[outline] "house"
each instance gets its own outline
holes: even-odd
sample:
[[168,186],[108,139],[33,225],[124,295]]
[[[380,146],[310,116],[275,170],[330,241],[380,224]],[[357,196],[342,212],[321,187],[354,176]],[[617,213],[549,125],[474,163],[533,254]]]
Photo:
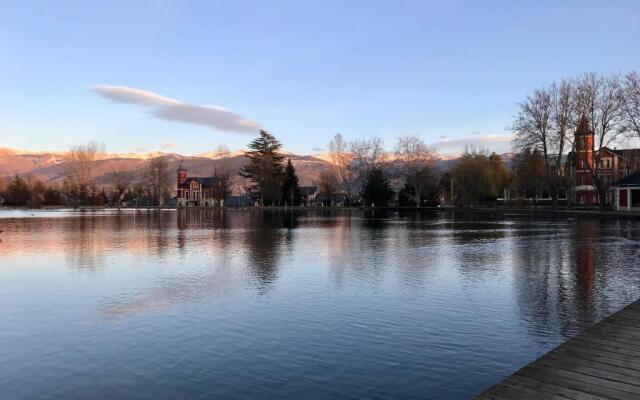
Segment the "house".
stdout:
[[255,200],[251,196],[243,195],[230,195],[225,197],[224,204],[225,207],[240,208],[254,206]]
[[627,176],[617,181],[613,185],[613,190],[615,194],[615,206],[616,210],[625,211],[640,211],[640,172],[635,173]]
[[[593,206],[599,203],[597,188],[594,182],[593,171],[596,171],[606,189],[606,204],[615,205],[619,199],[619,189],[616,185],[620,180],[635,172],[640,170],[640,149],[613,149],[605,147],[596,152],[594,144],[595,135],[588,122],[586,116],[582,116],[579,122],[574,135],[574,150],[567,155],[561,173],[565,180],[565,187],[558,191],[558,199],[561,204],[567,202],[578,205]],[[538,204],[551,204],[551,194],[548,189],[542,189],[536,192],[525,193],[507,188],[503,190],[505,195],[497,200],[506,202],[515,201],[534,202]]]
[[341,207],[346,205],[346,194],[342,193],[335,193],[333,194],[317,194],[314,198],[310,203],[311,205],[320,206],[326,206]]
[[571,199],[572,203],[582,205],[594,205],[599,203],[597,190],[593,180],[592,171],[596,170],[599,176],[607,190],[607,204],[614,204],[614,183],[634,172],[640,170],[640,149],[627,149],[621,150],[604,147],[599,151],[594,151],[594,132],[589,126],[587,118],[583,115],[576,130],[574,139],[575,149],[569,156],[568,174],[572,178]]
[[299,187],[299,191],[301,198],[301,204],[305,206],[310,205],[312,204],[314,200],[318,193],[318,187],[316,186],[301,186]]
[[181,162],[177,172],[176,203],[177,207],[183,207],[192,206],[199,207],[224,206],[224,200],[218,197],[223,191],[224,182],[222,178],[218,176],[204,177],[188,177],[187,171]]

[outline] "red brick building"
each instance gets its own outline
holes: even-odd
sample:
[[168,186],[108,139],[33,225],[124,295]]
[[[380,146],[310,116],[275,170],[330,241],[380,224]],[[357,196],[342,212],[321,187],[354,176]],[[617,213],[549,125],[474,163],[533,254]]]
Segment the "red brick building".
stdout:
[[224,200],[220,194],[223,183],[221,178],[217,176],[205,177],[189,177],[186,169],[181,162],[177,172],[176,205],[180,207],[189,206],[201,207],[218,206],[223,206]]
[[569,155],[570,164],[569,173],[572,178],[572,203],[580,205],[595,205],[599,203],[598,194],[593,177],[596,173],[606,188],[607,194],[607,204],[614,205],[618,203],[615,196],[614,183],[640,169],[640,149],[611,149],[605,146],[599,151],[595,151],[596,146],[594,144],[595,136],[593,131],[590,127],[587,118],[582,116],[575,133],[575,151]]

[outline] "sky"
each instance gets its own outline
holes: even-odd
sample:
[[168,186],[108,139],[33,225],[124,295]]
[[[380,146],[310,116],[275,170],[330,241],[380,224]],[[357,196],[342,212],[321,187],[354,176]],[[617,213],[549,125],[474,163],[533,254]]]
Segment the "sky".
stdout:
[[390,150],[400,136],[417,135],[444,154],[457,153],[468,143],[499,151],[509,150],[512,121],[523,98],[541,85],[586,72],[613,73],[638,69],[640,62],[640,1],[370,1],[161,1],[3,1],[0,5],[0,147],[61,151],[90,140],[104,141],[109,152],[168,151],[191,155],[211,151],[223,143],[233,150],[243,148],[263,128],[275,134],[287,150],[302,154],[323,152],[332,136],[339,132],[348,140],[379,135]]

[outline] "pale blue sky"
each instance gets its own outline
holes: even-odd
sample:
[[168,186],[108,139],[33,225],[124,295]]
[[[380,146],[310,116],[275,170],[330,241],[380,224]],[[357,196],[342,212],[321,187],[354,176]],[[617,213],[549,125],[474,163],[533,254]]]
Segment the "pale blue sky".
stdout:
[[[223,132],[215,127],[175,121],[193,118],[192,109],[205,113],[195,117],[219,127],[216,111],[190,105],[212,105],[224,107],[248,120],[247,132],[260,125],[273,132],[289,150],[307,154],[324,147],[332,135],[340,131],[348,140],[377,134],[391,147],[399,135],[416,134],[433,144],[446,138],[458,144],[470,139],[489,142],[485,135],[507,135],[519,101],[534,88],[554,80],[584,72],[626,72],[640,65],[640,1],[342,1],[224,1],[183,2],[163,1],[55,1],[47,2],[3,1],[0,10],[0,147],[40,150],[65,150],[70,146],[93,138],[105,142],[110,152],[165,149],[189,155],[209,151],[222,142],[233,149],[241,148],[254,136],[250,133]],[[150,92],[169,98],[147,106],[122,101],[122,96],[91,90],[97,85],[119,86]],[[189,104],[185,114],[168,116],[155,107],[173,103],[171,98]],[[454,146],[440,145],[442,153],[455,152]],[[504,148],[505,143],[488,147]]]

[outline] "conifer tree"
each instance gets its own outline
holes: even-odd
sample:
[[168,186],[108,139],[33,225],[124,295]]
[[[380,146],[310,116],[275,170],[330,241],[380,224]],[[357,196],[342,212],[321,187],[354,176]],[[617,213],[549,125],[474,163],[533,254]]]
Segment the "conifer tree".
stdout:
[[252,190],[256,196],[260,197],[260,205],[266,205],[273,204],[280,199],[283,174],[283,169],[282,162],[284,158],[280,153],[282,145],[274,136],[265,130],[261,130],[258,137],[249,144],[249,151],[244,154],[250,159],[248,163],[240,172],[240,176],[250,179],[253,184]]
[[289,159],[285,168],[282,187],[282,197],[285,204],[292,205],[296,206],[300,204],[299,179],[297,175],[294,167],[292,164],[291,159]]
[[365,201],[365,205],[371,205],[382,206],[387,205],[394,195],[394,192],[390,185],[389,181],[385,178],[382,170],[378,168],[374,168],[367,174],[365,183],[361,194]]

